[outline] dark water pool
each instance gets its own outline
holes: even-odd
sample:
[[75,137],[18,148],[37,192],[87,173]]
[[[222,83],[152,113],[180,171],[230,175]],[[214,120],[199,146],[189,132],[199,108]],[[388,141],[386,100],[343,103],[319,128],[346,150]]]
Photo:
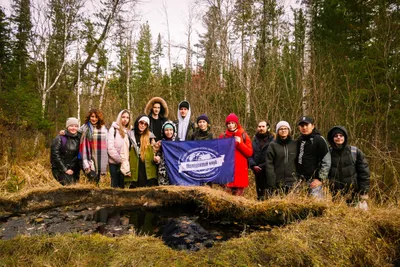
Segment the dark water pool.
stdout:
[[14,216],[3,216],[0,222],[0,239],[10,239],[20,234],[25,235],[68,233],[79,233],[84,235],[98,233],[111,237],[116,237],[129,234],[148,235],[161,238],[165,244],[175,249],[196,251],[202,248],[212,247],[217,242],[222,242],[234,237],[240,237],[256,231],[268,231],[272,228],[268,226],[253,225],[220,219],[210,219],[195,211],[193,206],[175,205],[168,207],[147,208],[141,207],[105,207],[75,206],[56,208],[50,210]]

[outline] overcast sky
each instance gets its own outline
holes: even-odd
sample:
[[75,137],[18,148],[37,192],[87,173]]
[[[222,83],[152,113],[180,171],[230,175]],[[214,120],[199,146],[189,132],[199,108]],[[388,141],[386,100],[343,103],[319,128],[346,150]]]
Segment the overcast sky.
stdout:
[[[140,0],[136,7],[139,18],[137,29],[139,29],[139,25],[148,21],[149,23],[153,39],[153,42],[155,42],[159,33],[161,33],[164,44],[166,44],[167,38],[167,18],[166,11],[168,15],[169,28],[171,39],[172,46],[186,46],[187,42],[187,27],[189,19],[189,13],[192,12],[192,16],[198,16],[192,20],[193,30],[191,40],[192,48],[194,44],[198,43],[198,36],[205,31],[199,18],[205,11],[204,7],[194,4],[195,0]],[[182,48],[174,48],[172,52],[172,62],[176,63],[184,64],[186,51]],[[286,10],[289,11],[291,5],[299,6],[295,3],[299,0],[282,0]],[[10,4],[11,0],[0,0],[1,5],[5,8],[7,13],[10,14]],[[90,3],[97,3],[96,0],[86,0]],[[166,59],[165,57],[161,65],[166,66]],[[196,63],[194,58],[192,63]],[[39,0],[30,0],[34,2]],[[166,56],[166,49],[164,53]]]

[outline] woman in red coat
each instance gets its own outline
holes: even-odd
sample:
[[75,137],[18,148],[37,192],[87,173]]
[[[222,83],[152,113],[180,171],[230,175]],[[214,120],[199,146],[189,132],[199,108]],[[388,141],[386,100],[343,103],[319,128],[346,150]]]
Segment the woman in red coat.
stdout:
[[231,194],[235,195],[243,195],[244,190],[248,185],[248,163],[247,159],[252,156],[253,152],[251,139],[244,130],[239,123],[237,115],[232,113],[227,116],[226,121],[226,125],[227,129],[225,134],[220,135],[220,138],[225,138],[234,137],[236,142],[235,143],[235,158],[234,181],[227,184],[227,189],[228,187]]

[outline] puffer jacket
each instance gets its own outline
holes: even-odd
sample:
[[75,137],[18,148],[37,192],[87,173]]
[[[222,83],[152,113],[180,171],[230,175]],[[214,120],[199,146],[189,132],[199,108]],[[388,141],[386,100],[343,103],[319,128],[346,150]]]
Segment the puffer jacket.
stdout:
[[68,138],[64,148],[62,146],[62,137],[59,135],[53,139],[51,147],[51,161],[52,169],[55,169],[60,172],[65,173],[69,169],[75,170],[79,169],[78,158],[79,147],[81,134],[79,132],[74,136],[69,133],[68,130],[65,130],[65,138]]
[[272,188],[276,188],[280,187],[285,186],[291,187],[296,181],[296,165],[297,145],[296,141],[292,140],[291,136],[288,136],[287,139],[280,139],[278,135],[275,140],[271,142],[268,148],[266,158],[266,172],[267,186]]
[[[116,122],[119,122],[122,115],[125,111],[126,110],[122,110],[119,114],[117,118],[117,121],[113,122],[112,125],[109,130],[108,135],[107,150],[108,148],[108,159],[109,163],[114,164],[119,164],[121,163],[121,159],[120,152],[121,154],[121,149],[125,141],[125,139],[129,139],[127,134],[123,137],[121,135],[119,130],[120,128],[119,124]],[[128,129],[124,129],[124,130],[126,134]]]
[[[362,151],[355,147],[356,151],[355,160],[351,151],[351,146],[348,145],[348,133],[345,127],[341,126],[335,126],[328,132],[327,139],[331,147],[331,158],[332,162],[329,174],[329,179],[332,184],[333,190],[343,190],[346,194],[350,189],[361,194],[365,194],[369,192],[370,186],[370,172],[368,164]],[[337,129],[344,131],[344,143],[339,147],[334,143],[333,136],[333,132]]]

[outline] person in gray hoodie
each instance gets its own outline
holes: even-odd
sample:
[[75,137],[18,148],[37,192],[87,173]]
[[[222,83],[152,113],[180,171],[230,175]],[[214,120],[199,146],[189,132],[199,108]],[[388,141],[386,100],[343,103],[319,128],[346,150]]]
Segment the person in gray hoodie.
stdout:
[[291,137],[291,127],[287,121],[280,121],[276,126],[277,135],[275,140],[271,142],[267,150],[266,161],[266,170],[267,188],[269,195],[276,190],[280,190],[285,193],[292,187],[297,180],[296,177],[296,166],[297,142]]
[[118,188],[124,188],[124,175],[120,172],[121,162],[121,155],[120,157],[121,148],[128,137],[127,133],[131,128],[131,123],[130,112],[124,108],[118,115],[116,121],[113,122],[108,133],[108,141],[107,146],[109,163],[109,167],[111,178],[111,187]]

